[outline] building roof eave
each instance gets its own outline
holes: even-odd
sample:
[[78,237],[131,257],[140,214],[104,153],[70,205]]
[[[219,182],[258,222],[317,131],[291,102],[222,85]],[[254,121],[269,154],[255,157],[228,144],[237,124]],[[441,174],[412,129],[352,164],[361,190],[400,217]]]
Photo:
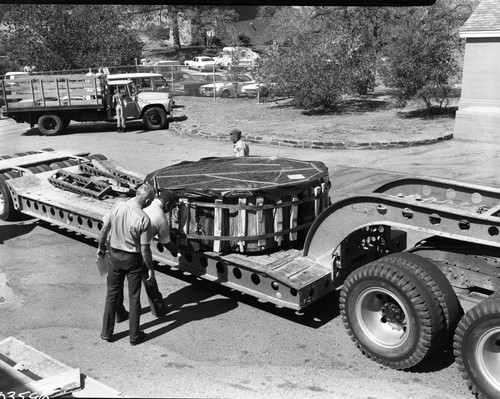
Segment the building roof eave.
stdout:
[[460,37],[463,38],[486,38],[499,37],[500,39],[500,31],[469,31],[463,32],[464,31],[460,32]]

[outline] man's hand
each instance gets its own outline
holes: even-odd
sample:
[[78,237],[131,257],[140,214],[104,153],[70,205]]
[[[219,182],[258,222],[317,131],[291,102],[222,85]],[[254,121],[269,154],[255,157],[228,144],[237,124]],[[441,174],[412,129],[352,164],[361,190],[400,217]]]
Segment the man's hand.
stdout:
[[105,249],[98,249],[97,252],[97,257],[105,258],[104,257],[105,253]]
[[153,280],[155,276],[155,272],[154,269],[148,269],[148,276],[147,281],[149,281]]

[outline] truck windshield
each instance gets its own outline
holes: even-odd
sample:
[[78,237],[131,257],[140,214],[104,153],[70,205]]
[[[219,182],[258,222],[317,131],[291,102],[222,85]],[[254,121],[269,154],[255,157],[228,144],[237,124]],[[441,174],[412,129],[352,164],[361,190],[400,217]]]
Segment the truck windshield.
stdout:
[[154,90],[156,89],[168,87],[168,83],[164,77],[155,77],[153,80],[153,84]]

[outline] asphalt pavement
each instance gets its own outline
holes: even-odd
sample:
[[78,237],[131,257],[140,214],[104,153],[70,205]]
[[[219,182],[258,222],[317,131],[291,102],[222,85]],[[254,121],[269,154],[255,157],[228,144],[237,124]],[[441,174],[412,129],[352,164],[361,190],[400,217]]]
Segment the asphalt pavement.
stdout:
[[[349,339],[338,315],[338,294],[334,293],[302,312],[281,309],[211,283],[163,266],[158,269],[158,281],[170,311],[165,319],[156,319],[150,314],[146,298],[142,297],[143,309],[141,325],[148,335],[145,343],[132,348],[129,344],[127,322],[116,325],[117,341],[110,344],[99,339],[106,286],[95,265],[96,242],[35,220],[0,222],[0,339],[12,336],[131,397],[200,398],[279,398],[406,399],[466,399],[472,397],[460,376],[449,350],[438,354],[417,369],[404,372],[388,369],[364,357]],[[432,144],[395,149],[353,150],[302,149],[265,145],[251,145],[252,154],[321,161],[328,166],[332,183],[331,198],[368,192],[376,186],[403,174],[447,178],[500,187],[499,165],[499,144],[452,139]],[[0,123],[0,155],[46,148],[79,150],[103,154],[130,170],[146,173],[174,163],[211,156],[231,156],[232,143],[182,135],[169,130],[145,131],[140,123],[131,125],[128,133],[118,134],[112,124],[71,124],[67,134],[53,137],[42,136],[28,126],[3,119]]]

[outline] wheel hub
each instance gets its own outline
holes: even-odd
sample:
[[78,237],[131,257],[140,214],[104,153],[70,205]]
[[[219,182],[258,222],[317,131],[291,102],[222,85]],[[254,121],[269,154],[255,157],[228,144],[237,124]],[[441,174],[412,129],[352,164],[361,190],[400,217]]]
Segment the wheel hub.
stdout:
[[402,309],[393,303],[387,303],[382,306],[382,314],[381,323],[388,323],[393,329],[398,330],[404,330],[405,326],[406,326],[405,315]]
[[500,390],[500,376],[499,372],[500,368],[500,327],[492,328],[484,333],[479,340],[476,351],[477,357],[482,376],[483,374],[491,385],[496,387],[497,390]]
[[363,292],[358,298],[356,305],[357,318],[360,322],[360,326],[366,336],[375,343],[380,346],[386,348],[395,348],[399,347],[405,342],[409,335],[408,316],[408,310],[395,294],[388,290],[378,287],[371,287]]

